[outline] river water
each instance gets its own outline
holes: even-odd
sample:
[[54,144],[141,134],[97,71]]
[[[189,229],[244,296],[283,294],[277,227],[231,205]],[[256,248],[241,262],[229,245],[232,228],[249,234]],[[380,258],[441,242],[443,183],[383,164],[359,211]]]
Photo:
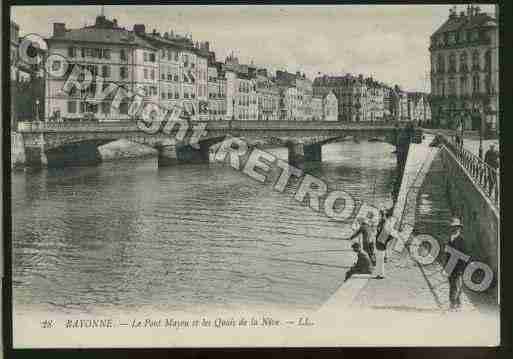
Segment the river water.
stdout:
[[[38,309],[63,312],[92,312],[117,309],[133,310],[145,307],[163,310],[179,310],[205,306],[223,308],[279,306],[298,308],[315,308],[328,299],[342,283],[345,271],[355,261],[349,242],[337,240],[351,234],[351,222],[337,222],[297,202],[292,196],[298,184],[292,182],[284,193],[273,191],[270,185],[263,185],[224,164],[183,164],[172,167],[158,168],[156,158],[134,161],[105,162],[93,167],[75,167],[12,174],[13,249],[13,300],[19,313]],[[343,189],[355,199],[357,203],[379,204],[389,199],[395,176],[396,160],[392,146],[383,143],[345,142],[323,146],[323,163],[308,167],[307,172],[327,181],[330,190]],[[287,149],[270,150],[279,157],[286,159]]]

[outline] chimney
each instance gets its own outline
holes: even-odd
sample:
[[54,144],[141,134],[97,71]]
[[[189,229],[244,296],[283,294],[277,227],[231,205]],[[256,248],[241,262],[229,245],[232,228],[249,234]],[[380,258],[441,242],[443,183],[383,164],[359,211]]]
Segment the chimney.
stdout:
[[169,38],[169,33],[167,32],[164,33],[164,38],[167,39]]
[[117,19],[113,19],[113,25],[116,29],[118,26],[118,24]]
[[65,23],[54,23],[53,26],[53,36],[62,36],[66,32]]
[[156,29],[153,29],[152,34],[153,35],[157,35],[157,33]]
[[209,41],[205,41],[207,42],[204,42],[205,49],[207,52],[211,50],[210,49]]
[[145,25],[143,24],[134,24],[133,29],[134,32],[138,34],[144,34],[145,32]]

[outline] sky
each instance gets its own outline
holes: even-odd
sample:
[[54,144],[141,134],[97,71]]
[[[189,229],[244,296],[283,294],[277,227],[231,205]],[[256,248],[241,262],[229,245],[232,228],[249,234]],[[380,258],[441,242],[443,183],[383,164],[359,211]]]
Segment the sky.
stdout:
[[[282,69],[292,72],[301,71],[311,80],[320,74],[335,75],[348,73],[362,74],[391,85],[397,84],[407,91],[429,91],[429,37],[448,17],[450,5],[348,5],[292,6],[246,5],[240,6],[202,5],[176,6],[172,5],[130,6],[104,6],[105,17],[112,19],[116,17],[119,25],[131,30],[135,23],[145,23],[147,32],[155,29],[162,33],[172,30],[180,34],[191,33],[194,41],[210,41],[211,48],[216,52],[217,60],[222,61],[233,51],[241,63],[250,63],[273,70]],[[16,6],[11,9],[11,17],[20,27],[20,35],[36,33],[44,37],[51,36],[54,22],[65,22],[67,28],[79,28],[85,25],[92,25],[101,11],[101,6]],[[493,13],[494,5],[481,5],[482,11]],[[458,5],[457,12],[465,10],[465,6]]]

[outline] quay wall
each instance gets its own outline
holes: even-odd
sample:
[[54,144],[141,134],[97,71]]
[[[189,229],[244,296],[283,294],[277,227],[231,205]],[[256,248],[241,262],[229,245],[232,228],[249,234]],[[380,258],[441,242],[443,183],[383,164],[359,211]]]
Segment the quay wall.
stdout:
[[472,179],[450,151],[443,148],[440,152],[444,168],[446,193],[454,216],[458,217],[462,220],[464,227],[463,236],[469,248],[468,250],[473,257],[488,264],[492,268],[497,275],[498,271],[498,257],[500,220],[499,211],[491,202],[482,190]]

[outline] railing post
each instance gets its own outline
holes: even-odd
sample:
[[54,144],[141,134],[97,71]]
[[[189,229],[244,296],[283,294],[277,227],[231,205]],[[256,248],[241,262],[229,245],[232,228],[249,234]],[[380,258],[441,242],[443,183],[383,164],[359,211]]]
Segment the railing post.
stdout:
[[496,175],[496,181],[495,198],[495,202],[498,206],[500,202],[500,172],[499,168],[501,167],[497,167],[495,175]]

